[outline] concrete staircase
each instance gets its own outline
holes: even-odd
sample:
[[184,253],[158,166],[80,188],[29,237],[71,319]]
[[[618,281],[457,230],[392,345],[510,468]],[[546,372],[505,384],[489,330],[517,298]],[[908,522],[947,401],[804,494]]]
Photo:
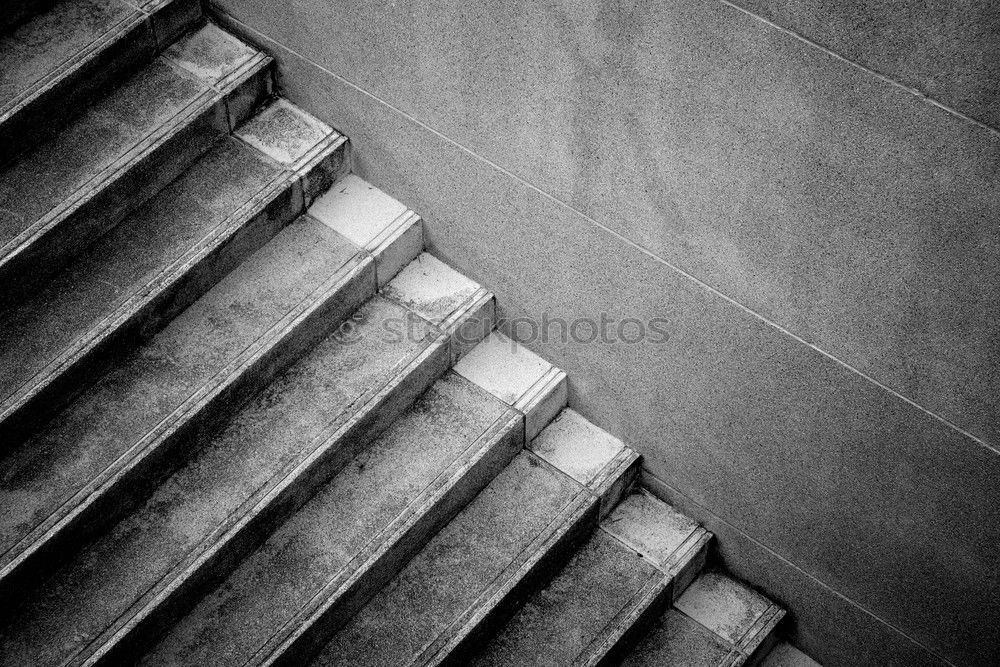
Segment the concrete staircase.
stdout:
[[0,26],[0,550],[0,665],[484,664],[752,664],[767,655],[783,611],[761,595],[710,566],[710,533],[640,488],[639,455],[568,408],[565,374],[495,331],[494,295],[424,252],[420,217],[349,172],[348,140],[274,93],[272,59],[204,20],[199,2],[184,0],[15,0]]

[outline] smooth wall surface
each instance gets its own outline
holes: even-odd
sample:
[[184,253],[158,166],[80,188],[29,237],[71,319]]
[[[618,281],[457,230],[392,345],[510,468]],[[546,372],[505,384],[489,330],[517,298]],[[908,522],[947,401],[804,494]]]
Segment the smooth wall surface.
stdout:
[[288,95],[353,138],[357,171],[425,216],[432,250],[493,289],[508,317],[665,319],[671,338],[664,344],[605,345],[553,340],[527,343],[570,373],[572,405],[641,451],[663,494],[685,499],[696,516],[718,531],[726,562],[792,609],[794,640],[825,664],[982,664],[1000,653],[1000,528],[997,385],[998,141],[996,132],[930,103],[728,4],[705,1],[594,3],[361,3],[219,1],[218,7],[241,23],[233,25],[278,57]]

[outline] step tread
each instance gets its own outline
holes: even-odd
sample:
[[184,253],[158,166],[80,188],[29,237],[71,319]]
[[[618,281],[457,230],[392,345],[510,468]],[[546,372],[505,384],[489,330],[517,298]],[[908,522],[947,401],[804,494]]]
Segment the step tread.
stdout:
[[118,321],[141,305],[127,306],[136,295],[148,295],[163,279],[168,268],[225,226],[231,215],[267,189],[288,185],[280,178],[286,173],[237,139],[224,138],[184,174],[94,244],[28,300],[7,312],[5,321],[0,324],[0,365],[6,372],[0,379],[0,404],[32,388],[28,381],[80,342],[97,337],[118,323],[107,319],[113,314],[119,314]]
[[132,450],[152,431],[239,355],[272,328],[357,253],[355,247],[325,227],[306,218],[287,227],[150,340],[55,417],[46,429],[7,456],[0,481],[0,543],[6,562],[16,552],[15,545],[59,511],[68,511],[64,505],[107,471],[142,453]]
[[439,380],[380,437],[333,478],[229,578],[202,602],[143,660],[145,664],[196,664],[242,665],[330,582],[345,579],[365,563],[357,556],[382,545],[369,543],[421,497],[422,493],[494,423],[509,412],[506,406],[456,375],[448,374]]
[[145,19],[144,13],[130,3],[119,0],[63,0],[45,12],[31,19],[6,36],[0,37],[0,118],[7,114],[41,85],[59,76],[78,58],[110,35],[124,31],[128,26],[140,23]]
[[634,648],[623,664],[634,667],[668,664],[714,667],[735,667],[745,664],[759,649],[766,650],[767,642],[774,639],[773,630],[786,612],[759,592],[717,570],[710,570],[701,574],[675,602],[673,607],[657,620],[650,631]]
[[[108,229],[197,158],[218,137],[229,132],[230,118],[245,112],[227,113],[227,99],[241,96],[240,87],[256,89],[261,85],[254,80],[271,59],[210,24],[184,38],[74,120],[52,138],[18,158],[0,173],[0,265],[7,274],[25,270],[25,261],[46,258],[46,265],[55,263],[48,256],[62,260]],[[255,99],[254,91],[243,95]]]
[[[46,584],[44,591],[21,609],[15,630],[7,635],[1,650],[26,662],[45,661],[63,653],[67,644],[79,649],[110,627],[126,610],[141,603],[145,593],[185,561],[190,561],[194,551],[207,547],[204,540],[280,473],[308,453],[309,445],[366,390],[385,381],[397,365],[419,352],[428,342],[421,336],[399,340],[370,331],[352,344],[341,343],[336,336],[328,337],[234,415],[225,428],[155,491],[145,504],[84,552]],[[364,319],[373,329],[389,318],[404,317],[402,307],[377,297],[362,309]],[[261,288],[244,279],[241,283],[249,297]],[[55,638],[42,647],[35,640],[39,635]]]
[[416,658],[465,614],[543,532],[558,515],[571,507],[580,494],[580,487],[567,477],[540,462],[530,452],[522,451],[485,489],[423,548],[396,577],[365,606],[322,650],[313,664],[324,665],[404,665]]
[[628,610],[636,597],[664,580],[665,575],[653,565],[604,531],[597,530],[557,576],[543,589],[532,595],[522,608],[487,645],[471,664],[484,666],[535,665],[571,665],[606,628],[624,611]]

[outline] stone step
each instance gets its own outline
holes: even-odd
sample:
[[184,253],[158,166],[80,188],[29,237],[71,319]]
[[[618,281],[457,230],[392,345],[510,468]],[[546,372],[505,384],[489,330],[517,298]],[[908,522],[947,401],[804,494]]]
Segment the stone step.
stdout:
[[240,665],[257,662],[281,645],[292,645],[294,652],[301,655],[329,636],[330,628],[340,626],[396,573],[399,567],[511,460],[523,445],[523,416],[459,375],[449,371],[380,437],[349,463],[220,586],[204,600],[141,661],[148,665]]
[[[6,455],[0,470],[0,594],[7,602],[101,528],[110,524],[152,491],[152,485],[184,460],[184,452],[193,449],[211,433],[211,426],[254,393],[274,375],[358,308],[375,290],[375,266],[370,256],[318,221],[304,217],[282,230],[152,338],[126,357],[52,419],[43,429]],[[9,603],[0,614],[11,611]]]
[[[492,318],[493,297],[476,287],[449,314],[453,327],[427,322],[388,297],[374,296],[334,334],[329,335],[232,415],[224,427],[157,488],[144,503],[27,597],[0,636],[0,652],[26,664],[122,664],[132,662],[155,637],[182,615],[316,492],[385,430],[451,363],[453,332],[470,317]],[[36,640],[40,635],[52,638],[43,645]],[[369,254],[365,260],[370,268],[377,263]],[[394,292],[410,294],[405,285]]]
[[[515,612],[521,599],[549,578],[594,530],[602,513],[613,505],[638,473],[638,455],[603,435],[566,426],[578,417],[566,410],[502,472],[404,567],[401,572],[322,647],[312,665],[388,665],[467,664],[477,647]],[[306,654],[288,652],[271,654],[267,664],[301,664]]]
[[717,570],[710,570],[700,575],[675,602],[673,606],[654,623],[652,628],[621,664],[631,667],[668,665],[708,667],[735,667],[758,664],[768,653],[776,641],[775,628],[784,615],[785,611],[757,591]]
[[11,307],[27,297],[71,259],[162,189],[248,116],[271,92],[271,59],[210,24],[185,37],[75,119],[51,139],[24,154],[0,172],[0,280],[5,287],[0,298],[0,307]]
[[680,514],[645,491],[638,488],[623,500],[602,522],[600,527],[560,573],[544,588],[532,594],[523,607],[500,632],[483,647],[471,664],[486,666],[526,665],[616,665],[698,573],[705,561],[711,535],[692,520]]
[[[201,3],[197,0],[64,0],[46,5],[30,1],[15,0],[15,8],[8,19],[11,30],[0,36],[0,165],[5,163],[56,133],[70,120],[85,111],[88,106],[152,60],[179,36],[202,19]],[[37,10],[47,10],[29,18],[28,14]]]
[[112,359],[122,357],[140,341],[152,335],[304,210],[304,182],[325,183],[337,177],[347,165],[347,139],[280,100],[237,130],[235,136],[224,136],[191,168],[91,246],[48,283],[5,313],[0,329],[0,442],[10,449],[83,388]]

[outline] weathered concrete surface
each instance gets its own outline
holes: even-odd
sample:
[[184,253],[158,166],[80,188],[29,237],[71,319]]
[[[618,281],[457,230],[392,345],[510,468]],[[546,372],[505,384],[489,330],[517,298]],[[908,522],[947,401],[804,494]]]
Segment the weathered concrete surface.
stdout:
[[346,626],[328,643],[313,665],[375,665],[386,667],[408,663],[454,622],[559,512],[569,504],[578,487],[567,478],[531,460],[530,455],[522,453],[460,513],[432,539],[416,557]]
[[725,640],[678,611],[671,609],[659,619],[651,632],[643,641],[639,643],[623,663],[626,667],[660,667],[667,664],[673,667],[720,667],[733,650]]
[[149,341],[56,416],[45,430],[6,457],[0,482],[0,547],[6,552],[75,493],[136,444],[160,422],[297,305],[355,254],[354,247],[317,222],[292,224],[220,282]]
[[[996,480],[1000,475],[996,453],[703,288],[641,250],[345,83],[259,35],[255,37],[279,58],[288,94],[350,135],[359,147],[354,164],[362,175],[427,216],[427,239],[434,251],[499,294],[504,316],[598,318],[602,311],[614,316],[665,317],[671,339],[664,345],[586,345],[553,341],[534,348],[570,374],[572,406],[643,453],[647,467],[731,526],[733,537],[747,548],[728,554],[740,568],[761,572],[760,562],[785,574],[771,577],[780,602],[794,612],[796,641],[808,639],[807,651],[825,663],[933,662],[938,651],[960,665],[1000,650],[1000,634],[982,619],[999,614],[1000,584],[992,564],[997,558]],[[804,73],[826,72],[841,82],[830,90],[840,106],[822,113],[825,119],[845,111],[829,149],[796,153],[846,161],[888,141],[880,134],[915,125],[928,134],[955,131],[958,145],[979,147],[941,168],[969,172],[948,182],[976,189],[957,196],[967,203],[990,199],[989,156],[970,162],[976,150],[992,150],[974,129],[945,120],[934,109],[855,77],[835,61],[822,62],[735,10],[710,9],[703,22],[677,30],[716,35],[678,58],[697,58],[705,73],[730,61],[714,57],[710,46],[729,31],[711,22],[722,16],[742,37],[744,65],[727,69],[734,76],[761,77],[778,67],[783,82],[797,79],[782,68],[809,57]],[[926,173],[888,175],[876,169],[850,181],[873,199],[883,198],[888,188],[926,178]],[[618,138],[605,123],[599,138],[582,140],[585,171],[609,148],[660,145]],[[943,154],[937,141],[903,137],[901,147],[932,162]],[[620,179],[600,193],[608,202],[621,185],[629,202],[645,200],[627,193],[633,178],[617,169],[636,160],[609,159]],[[505,136],[504,150],[485,155],[500,164],[525,152],[510,149],[510,140],[538,123],[517,123]],[[804,249],[805,279],[834,250]],[[440,25],[428,40],[391,40],[388,49],[438,44]],[[768,142],[794,126],[782,119],[769,128]],[[753,194],[742,186],[704,201],[727,202],[730,192]],[[771,210],[765,219],[747,219],[747,229],[771,224]],[[992,272],[977,267],[983,295]],[[809,207],[811,212],[846,211],[841,205]],[[962,340],[946,347],[961,355],[971,348]],[[968,340],[990,340],[986,325]],[[919,225],[920,234],[942,228],[930,221]],[[536,185],[560,171],[539,170]],[[835,647],[852,644],[856,650],[847,658]],[[851,622],[825,628],[831,615]],[[691,164],[691,176],[716,173]],[[450,118],[479,117],[449,108]],[[728,158],[719,160],[718,171],[729,174]],[[628,221],[660,220],[635,213]],[[964,308],[958,295],[945,308]],[[524,99],[521,82],[510,99]],[[676,136],[712,137],[697,130]],[[839,327],[843,317],[819,318]],[[772,256],[763,271],[782,262]],[[287,12],[274,26],[295,16]],[[921,206],[935,197],[919,196]]]
[[[360,564],[351,560],[372,550],[371,540],[389,526],[408,506],[506,410],[504,405],[462,378],[450,373],[433,385],[390,429],[345,467],[222,584],[183,619],[142,661],[150,665],[242,665],[326,585],[338,578],[347,578]],[[389,314],[372,312],[369,317],[373,334],[379,317]],[[328,401],[322,396],[311,407],[318,412]]]
[[664,576],[652,565],[603,531],[596,531],[564,568],[546,587],[532,596],[496,637],[487,643],[472,664],[485,666],[508,667],[515,665],[570,665],[631,601],[649,580]]
[[282,172],[238,142],[227,139],[203,157],[187,172],[90,248],[29,299],[8,312],[0,327],[0,399],[7,399],[35,374],[130,298],[149,287],[149,283],[200,241],[219,229],[234,212],[257,195]]
[[[335,336],[328,337],[236,413],[225,428],[176,473],[160,485],[144,505],[74,559],[21,608],[12,624],[0,633],[2,654],[21,664],[48,664],[75,654],[104,631],[196,549],[205,547],[201,542],[283,470],[312,450],[316,440],[362,393],[385,382],[397,364],[418,352],[427,342],[391,340],[378,334],[384,318],[401,316],[401,308],[377,297],[363,308],[357,319],[366,334],[351,344],[340,343]],[[276,237],[275,242],[290,242],[285,253],[266,247],[277,261],[265,267],[258,282],[239,269],[232,277],[241,294],[255,298],[233,302],[234,309],[263,315],[267,293],[280,287],[279,273],[308,287],[310,274],[325,269],[310,254],[310,244],[329,257],[334,247],[327,239],[305,238],[294,245],[288,235]],[[198,320],[221,325],[219,311]],[[259,603],[272,604],[276,601],[254,589]],[[190,332],[193,324],[182,316],[179,320]],[[296,270],[299,265],[310,265],[311,272]],[[292,225],[291,234],[306,232]],[[321,531],[316,538],[332,535]],[[270,281],[270,291],[261,281]]]
[[0,110],[4,111],[42,81],[53,75],[65,62],[115,28],[117,24],[136,19],[142,15],[138,9],[121,0],[65,0],[0,40]]

